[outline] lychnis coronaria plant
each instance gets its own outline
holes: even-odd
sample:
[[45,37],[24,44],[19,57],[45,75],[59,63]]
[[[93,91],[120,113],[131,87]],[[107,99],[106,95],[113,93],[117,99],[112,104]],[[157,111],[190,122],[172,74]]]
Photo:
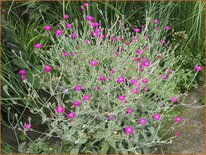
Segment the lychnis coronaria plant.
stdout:
[[[174,138],[180,136],[179,132],[174,128],[184,123],[184,119],[180,116],[170,116],[170,111],[177,105],[184,104],[184,95],[174,90],[176,86],[176,79],[180,77],[176,74],[177,70],[173,70],[173,65],[179,61],[178,57],[174,57],[175,46],[172,50],[168,45],[169,41],[165,39],[171,33],[173,28],[168,25],[162,25],[158,19],[146,18],[144,26],[130,27],[128,23],[124,22],[124,18],[118,17],[116,22],[110,27],[103,27],[100,21],[87,12],[89,6],[86,2],[83,6],[84,10],[83,16],[84,20],[76,22],[69,19],[71,15],[65,14],[58,26],[54,26],[49,24],[42,28],[46,36],[51,39],[51,44],[43,44],[41,40],[34,45],[34,51],[40,59],[39,66],[32,66],[30,62],[24,61],[22,57],[14,51],[12,52],[25,63],[30,68],[19,68],[19,77],[27,90],[27,94],[24,94],[24,104],[31,114],[39,115],[42,123],[47,130],[44,131],[38,130],[31,116],[27,122],[21,122],[20,117],[16,127],[26,135],[30,132],[36,132],[41,133],[41,137],[32,143],[40,144],[45,141],[50,141],[52,137],[56,137],[62,146],[68,146],[66,152],[75,153],[146,153],[152,146],[171,143]],[[171,121],[173,125],[168,128],[164,128],[162,124],[164,120]],[[194,76],[203,69],[198,65],[194,67]],[[29,145],[25,145],[25,152],[29,152]],[[77,27],[81,22],[82,28]],[[52,152],[56,150],[46,148]],[[44,146],[40,149],[44,150]]]

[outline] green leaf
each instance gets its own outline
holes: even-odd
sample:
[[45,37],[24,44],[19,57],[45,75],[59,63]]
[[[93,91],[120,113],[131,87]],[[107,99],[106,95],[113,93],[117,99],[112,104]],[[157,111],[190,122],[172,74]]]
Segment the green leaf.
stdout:
[[114,148],[116,148],[116,141],[112,139],[109,139],[107,140],[111,147],[112,146]]
[[79,152],[79,148],[74,148],[70,150],[70,154],[78,154]]
[[104,142],[101,148],[100,153],[101,154],[107,154],[108,150],[109,150],[109,146],[110,146],[108,142]]
[[15,58],[15,60],[14,58],[12,62],[21,69],[29,69],[29,67],[23,60],[19,58]]
[[21,153],[25,153],[25,149],[24,148],[26,144],[26,142],[21,143],[18,147],[18,152]]
[[25,141],[26,139],[26,134],[25,136],[22,132],[22,134],[19,134],[18,136],[21,141]]

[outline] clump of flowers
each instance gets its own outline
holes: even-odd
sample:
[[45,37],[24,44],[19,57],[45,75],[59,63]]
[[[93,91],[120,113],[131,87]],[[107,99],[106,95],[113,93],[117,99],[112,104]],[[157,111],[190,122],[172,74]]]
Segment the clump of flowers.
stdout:
[[[38,80],[27,80],[24,84],[32,93],[27,94],[30,100],[27,101],[31,113],[38,114],[42,117],[42,122],[49,131],[43,134],[46,138],[57,137],[64,143],[68,143],[79,148],[79,153],[85,153],[86,149],[96,148],[95,144],[111,147],[119,152],[140,153],[144,152],[144,147],[150,147],[160,143],[169,143],[167,139],[162,138],[159,131],[162,130],[161,121],[170,117],[169,113],[181,99],[182,94],[177,94],[173,91],[175,87],[175,82],[173,79],[175,72],[172,67],[176,60],[173,58],[175,48],[171,49],[167,49],[167,42],[160,43],[165,34],[173,28],[168,25],[162,28],[163,32],[159,32],[161,26],[159,19],[155,19],[149,22],[145,25],[129,29],[122,28],[116,23],[108,30],[101,26],[100,21],[85,11],[91,6],[87,3],[84,3],[83,7],[85,16],[84,23],[87,29],[83,31],[77,29],[76,23],[68,23],[68,20],[72,15],[65,14],[59,26],[51,37],[54,42],[50,48],[40,49],[49,46],[36,43],[34,50],[38,50],[37,53],[41,59],[42,67],[31,69],[33,79],[38,78]],[[181,116],[173,117],[174,127],[184,122],[184,120]],[[22,129],[35,131],[35,126],[32,126],[32,120],[30,124],[25,123]],[[180,136],[180,133],[170,128],[168,130],[174,133],[170,140]],[[27,70],[20,68],[19,75],[26,76]],[[46,25],[44,28],[48,32],[56,26]],[[45,92],[50,95],[44,97],[40,97],[40,90]],[[202,71],[202,66],[195,66],[195,70],[198,72]],[[148,25],[152,25],[154,29],[149,30]],[[38,82],[38,88],[33,86]],[[160,40],[156,41],[157,37]]]

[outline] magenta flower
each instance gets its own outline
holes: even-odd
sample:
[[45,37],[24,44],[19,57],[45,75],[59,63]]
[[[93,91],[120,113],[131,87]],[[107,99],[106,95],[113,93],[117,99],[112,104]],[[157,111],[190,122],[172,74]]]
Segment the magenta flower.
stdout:
[[69,53],[68,52],[64,52],[63,54],[65,57],[69,56]]
[[166,26],[166,28],[165,28],[167,31],[171,29],[171,27],[170,26]]
[[142,51],[144,50],[140,49],[138,51],[137,49],[137,54],[140,55],[144,52]]
[[146,86],[143,87],[144,91],[148,91],[150,89]]
[[26,80],[26,75],[22,75],[21,77],[22,81]]
[[113,42],[117,40],[117,38],[116,37],[112,37],[112,40]]
[[130,114],[131,114],[135,111],[130,107],[127,108],[127,113]]
[[106,77],[105,79],[105,76],[100,76],[99,80],[101,81],[105,81]]
[[72,56],[75,57],[77,53],[76,52],[72,52]]
[[110,72],[112,74],[114,74],[116,72],[115,69],[111,69]]
[[132,38],[132,42],[136,42],[136,38],[137,39],[134,35]]
[[176,134],[175,132],[176,137],[180,137],[181,135],[181,133],[177,131]]
[[74,101],[73,102],[73,106],[75,107],[79,107],[81,103],[79,102],[81,101],[76,100]]
[[58,36],[59,36],[63,34],[63,30],[59,29],[58,30],[57,29],[55,33],[57,37]]
[[119,40],[121,42],[125,39],[122,37],[120,37]]
[[39,43],[37,43],[33,46],[37,49],[43,48],[42,47],[43,45]]
[[70,29],[71,27],[72,29],[72,24],[68,23],[66,24],[66,28]]
[[31,129],[32,125],[29,123],[24,123],[24,126],[23,126],[25,130],[27,130]]
[[137,80],[133,78],[132,78],[130,82],[134,85],[137,83]]
[[100,37],[101,39],[105,39],[105,35],[103,34],[101,34]]
[[21,75],[25,75],[26,74],[26,70],[22,69],[19,71],[20,76]]
[[121,76],[122,77],[118,77],[117,82],[122,83],[126,82],[125,81],[125,77]]
[[94,19],[94,17],[92,16],[88,16],[86,17],[87,21],[93,21]]
[[137,33],[141,32],[140,31],[140,29],[138,28],[134,28],[134,32]]
[[138,94],[139,90],[137,88],[133,88],[132,92],[135,94]]
[[75,88],[76,91],[81,91],[82,90],[82,86],[81,85],[77,85]]
[[92,35],[93,37],[97,38],[99,35],[99,33],[97,32],[93,32]]
[[129,43],[131,42],[127,41],[124,43],[128,46],[131,44]]
[[121,101],[124,101],[126,97],[127,96],[121,95],[117,98]]
[[146,125],[147,121],[145,118],[141,118],[140,121],[141,126],[142,125]]
[[47,74],[48,73],[52,71],[52,67],[47,65],[44,66],[44,70]]
[[44,28],[44,30],[49,31],[53,30],[52,29],[52,26],[48,25],[47,24]]
[[150,62],[146,61],[143,63],[144,68],[145,67],[150,67]]
[[162,74],[162,78],[165,80],[168,78],[166,74]]
[[85,42],[88,46],[89,45],[91,44],[90,40],[87,39]]
[[201,72],[202,71],[202,67],[201,66],[197,66],[196,64],[195,69],[196,71]]
[[76,116],[77,115],[73,112],[69,112],[67,115],[68,118],[71,119],[75,118]]
[[90,99],[90,95],[84,95],[83,98],[84,101],[89,101]]
[[173,97],[172,96],[171,101],[176,102],[177,102],[177,97]]
[[115,115],[111,114],[110,113],[107,117],[109,121],[115,120],[116,119]]
[[69,19],[71,17],[67,14],[65,14],[64,17],[64,19]]
[[65,110],[63,105],[56,107],[56,112],[60,114],[60,113],[64,113],[64,109]]
[[182,117],[178,116],[175,118],[175,120],[177,123],[181,123],[182,121]]
[[154,114],[153,119],[154,117],[155,122],[156,121],[160,120],[160,114]]
[[84,3],[83,6],[85,7],[89,7],[89,4],[88,3]]
[[93,22],[92,21],[91,26],[96,27],[100,26],[101,25],[97,22]]
[[134,128],[130,126],[127,126],[125,129],[125,133],[128,135],[130,135],[134,133]]
[[72,39],[76,39],[78,35],[76,33],[72,33],[71,36]]
[[156,24],[158,24],[158,19],[154,19],[153,23]]
[[100,63],[96,60],[91,60],[90,62],[90,66],[95,67]]
[[101,88],[102,87],[98,86],[96,88],[97,91],[101,90]]
[[148,79],[145,78],[143,79],[142,80],[143,83],[148,83]]
[[101,30],[100,28],[96,28],[94,32],[98,33],[102,31]]

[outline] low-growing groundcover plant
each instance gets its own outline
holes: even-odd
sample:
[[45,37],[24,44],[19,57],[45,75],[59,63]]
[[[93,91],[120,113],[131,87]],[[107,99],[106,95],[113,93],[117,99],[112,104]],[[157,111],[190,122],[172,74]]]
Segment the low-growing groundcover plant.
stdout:
[[[72,13],[64,15],[58,26],[46,25],[42,28],[54,43],[50,45],[43,44],[41,41],[34,44],[35,52],[41,59],[38,66],[33,66],[30,62],[24,61],[22,55],[12,50],[13,54],[25,64],[25,68],[19,68],[18,79],[21,84],[20,89],[15,88],[10,81],[10,77],[3,73],[2,79],[6,84],[3,89],[9,98],[4,98],[5,105],[10,102],[15,105],[24,107],[21,115],[12,114],[12,107],[8,107],[8,117],[13,116],[13,122],[9,121],[10,127],[14,130],[23,133],[26,137],[26,141],[19,143],[18,153],[69,153],[73,154],[82,153],[119,153],[123,154],[132,153],[138,154],[149,153],[151,148],[157,145],[168,144],[172,143],[173,139],[178,137],[182,134],[175,129],[184,123],[184,118],[178,115],[176,116],[170,115],[170,111],[175,107],[182,105],[191,106],[184,103],[185,95],[173,90],[176,88],[176,81],[180,78],[177,71],[181,66],[173,71],[173,66],[179,62],[179,57],[173,57],[177,47],[168,46],[169,41],[165,39],[172,32],[173,28],[169,25],[161,25],[160,19],[153,19],[146,17],[144,25],[140,25],[136,27],[130,27],[124,20],[124,18],[118,17],[117,21],[110,27],[102,27],[100,22],[86,11],[90,7],[88,3],[84,3],[82,7],[84,12],[83,21],[71,21],[70,17]],[[29,111],[30,116],[39,115],[43,129],[39,129],[31,117],[26,120],[24,119],[25,111]],[[197,64],[194,68],[194,80],[198,72],[203,71],[202,67]],[[169,121],[174,122],[172,126],[168,128],[162,127],[163,121]],[[39,133],[39,137],[34,140],[27,134],[31,132]],[[83,29],[78,29],[78,22],[81,22]],[[169,138],[168,135],[174,135]]]

